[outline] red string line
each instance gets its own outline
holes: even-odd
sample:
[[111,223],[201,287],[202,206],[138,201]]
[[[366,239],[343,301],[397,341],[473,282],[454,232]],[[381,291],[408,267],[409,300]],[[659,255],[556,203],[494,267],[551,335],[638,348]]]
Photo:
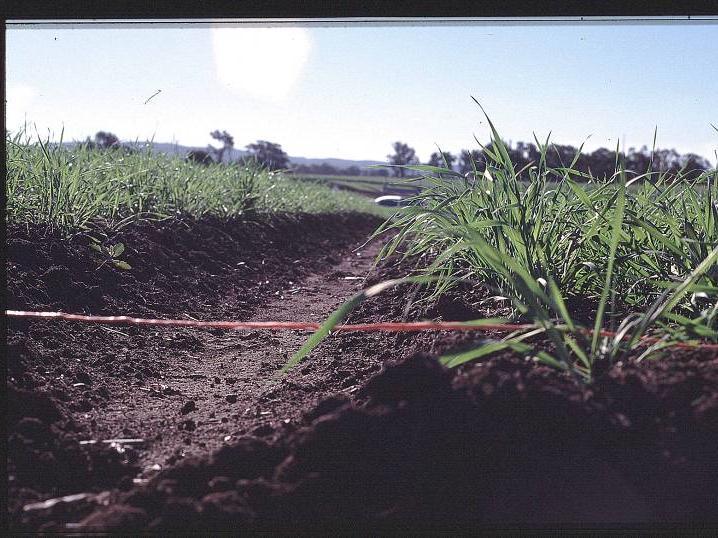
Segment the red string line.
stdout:
[[[315,330],[320,327],[320,323],[310,322],[247,321],[208,321],[140,318],[127,316],[100,316],[73,314],[61,312],[5,310],[5,315],[12,317],[51,319],[115,325],[164,326],[228,329],[237,330]],[[368,332],[413,332],[433,330],[446,331],[475,331],[484,332],[489,331],[508,332],[537,329],[535,324],[488,324],[474,325],[469,322],[447,321],[443,322],[427,321],[418,322],[387,322],[360,324],[337,324],[331,332],[363,331]],[[674,342],[669,346],[687,349],[718,350],[718,344],[705,344]],[[650,337],[643,337],[640,342],[649,344],[659,342],[660,338]],[[618,333],[601,329],[600,336],[613,337]],[[590,335],[594,331],[584,328],[581,332]]]

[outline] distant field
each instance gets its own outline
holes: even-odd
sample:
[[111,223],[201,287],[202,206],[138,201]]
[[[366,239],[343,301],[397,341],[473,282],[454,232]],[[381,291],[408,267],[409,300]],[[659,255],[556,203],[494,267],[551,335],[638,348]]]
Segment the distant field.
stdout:
[[[327,175],[315,174],[294,174],[289,177],[312,183],[318,183],[372,197],[384,194],[398,194],[407,196],[418,194],[422,189],[434,187],[436,183],[421,177],[413,179],[402,179],[394,177],[360,176]],[[595,183],[578,183],[582,188],[589,191],[595,188]],[[627,187],[634,191],[640,189],[640,181]],[[518,183],[525,187],[529,187],[530,181],[518,179]],[[547,179],[547,185],[558,185],[559,181]],[[450,185],[458,180],[461,184],[459,178],[453,177],[447,180]]]
[[292,176],[303,181],[321,183],[329,186],[352,191],[369,196],[378,196],[384,193],[411,195],[417,193],[421,187],[425,187],[429,184],[423,180],[415,181],[409,181],[400,179],[395,177],[361,176],[321,175],[317,174],[297,174]]

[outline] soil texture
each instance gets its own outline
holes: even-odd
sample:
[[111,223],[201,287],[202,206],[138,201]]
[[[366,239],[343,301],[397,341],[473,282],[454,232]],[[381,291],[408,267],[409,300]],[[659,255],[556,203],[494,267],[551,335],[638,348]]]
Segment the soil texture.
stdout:
[[[86,326],[72,323],[8,319],[8,374],[9,522],[14,531],[159,532],[342,530],[475,530],[479,528],[623,528],[630,526],[713,528],[718,524],[718,356],[703,351],[675,352],[655,361],[617,363],[603,370],[590,385],[583,384],[561,372],[509,353],[447,371],[435,360],[441,353],[477,345],[492,334],[439,332],[414,334],[336,333],[283,378],[275,372],[306,339],[308,333]],[[8,308],[205,319],[298,320],[320,321],[363,285],[406,273],[407,266],[392,264],[370,271],[379,243],[362,244],[379,221],[362,215],[281,217],[232,222],[204,220],[128,228],[109,242],[124,242],[129,271],[93,259],[86,235],[78,234],[69,241],[31,229],[10,228],[8,236]],[[351,323],[427,318],[453,320],[484,317],[498,313],[477,291],[456,290],[437,302],[406,305],[414,291],[404,286],[368,300],[350,318]]]

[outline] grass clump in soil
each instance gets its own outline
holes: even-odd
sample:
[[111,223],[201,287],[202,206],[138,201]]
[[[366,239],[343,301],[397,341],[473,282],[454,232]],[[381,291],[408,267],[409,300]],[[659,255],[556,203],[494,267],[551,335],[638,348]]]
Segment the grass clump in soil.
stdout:
[[[401,209],[374,234],[392,231],[396,234],[377,257],[379,262],[397,254],[423,261],[412,280],[423,276],[432,287],[426,299],[435,299],[461,282],[486,289],[486,301],[510,306],[511,315],[505,321],[531,323],[533,329],[516,332],[472,350],[441,357],[442,363],[453,367],[507,348],[590,380],[598,360],[612,362],[632,357],[642,360],[675,343],[718,343],[718,170],[710,170],[689,181],[686,169],[676,173],[627,170],[622,160],[617,160],[613,176],[600,178],[574,168],[582,148],[578,150],[574,161],[556,169],[547,165],[546,154],[553,150],[548,138],[540,147],[540,159],[517,171],[495,126],[489,121],[492,131],[491,144],[482,147],[487,164],[475,163],[474,172],[464,176],[446,168],[423,165],[404,166],[431,185],[413,198],[414,203]],[[307,344],[290,362],[295,363],[312,349]],[[346,306],[352,307],[375,291],[355,297]],[[332,316],[323,331],[327,332],[342,316]]]
[[344,192],[336,192],[323,185],[295,181],[281,172],[274,172],[252,165],[212,164],[208,166],[186,161],[180,157],[154,153],[149,149],[131,152],[122,149],[93,149],[81,144],[70,148],[44,141],[38,136],[34,142],[23,132],[6,136],[7,166],[6,178],[7,218],[10,223],[30,223],[46,225],[50,230],[86,230],[96,228],[116,230],[139,220],[162,220],[185,216],[200,218],[207,215],[223,218],[239,217],[254,212],[293,212],[320,213],[352,211],[386,215],[385,209],[378,207],[369,199]]

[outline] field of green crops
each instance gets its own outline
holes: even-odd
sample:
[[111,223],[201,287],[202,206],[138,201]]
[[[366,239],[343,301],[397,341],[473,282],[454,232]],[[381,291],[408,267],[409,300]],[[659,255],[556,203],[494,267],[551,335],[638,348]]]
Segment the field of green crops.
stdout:
[[209,214],[222,217],[239,216],[253,211],[270,212],[300,212],[319,213],[351,210],[386,215],[387,211],[365,197],[345,192],[338,192],[325,185],[298,181],[282,174],[257,168],[220,165],[206,166],[147,151],[128,154],[121,150],[100,150],[77,146],[71,150],[39,140],[32,141],[19,134],[6,139],[7,161],[6,191],[8,222],[44,223],[51,229],[76,230],[100,226],[112,229],[140,219],[160,220],[184,215],[198,217]]
[[[489,160],[487,167],[468,178],[446,169],[422,165],[405,167],[432,185],[413,198],[417,203],[403,208],[376,233],[397,232],[378,257],[380,261],[396,253],[426,261],[420,270],[403,281],[424,282],[431,289],[428,300],[449,291],[462,282],[486,289],[486,300],[512,307],[512,317],[489,322],[522,322],[532,326],[471,350],[441,357],[444,364],[453,367],[507,348],[569,372],[589,381],[597,361],[617,362],[630,356],[639,361],[658,357],[671,346],[718,343],[718,170],[710,170],[690,182],[682,176],[628,170],[618,161],[613,176],[602,178],[587,176],[573,169],[575,162],[561,169],[548,168],[545,158],[551,144],[541,144],[541,160],[528,166],[529,182],[522,181],[495,127],[491,123],[493,148],[483,148]],[[322,334],[366,297],[379,291],[381,287],[356,296],[327,321]],[[315,337],[290,362],[295,364],[319,341]],[[584,318],[587,310],[594,323],[580,326],[575,309],[579,307]]]

